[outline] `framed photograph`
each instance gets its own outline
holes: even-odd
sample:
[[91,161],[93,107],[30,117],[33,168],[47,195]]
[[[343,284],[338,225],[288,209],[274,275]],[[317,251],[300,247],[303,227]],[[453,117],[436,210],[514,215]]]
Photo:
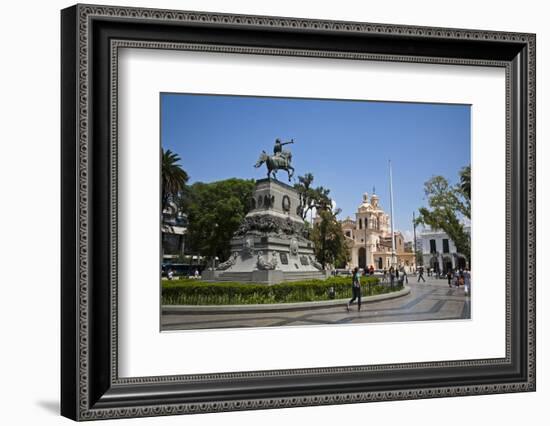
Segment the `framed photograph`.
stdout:
[[85,5],[77,5],[61,11],[62,85],[62,330],[61,414],[75,420],[86,420],[535,391],[535,38],[534,34]]

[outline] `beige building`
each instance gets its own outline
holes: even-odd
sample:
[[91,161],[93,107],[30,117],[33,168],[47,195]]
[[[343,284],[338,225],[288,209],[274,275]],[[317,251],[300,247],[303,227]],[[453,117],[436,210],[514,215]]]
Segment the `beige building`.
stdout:
[[[359,206],[355,215],[355,220],[349,217],[341,222],[343,231],[347,241],[351,256],[351,260],[348,266],[352,269],[356,266],[363,268],[372,266],[376,269],[391,268],[392,248],[390,218],[379,204],[379,197],[374,193],[370,198],[366,192],[363,196],[363,201]],[[405,249],[405,241],[401,232],[395,230],[395,249],[398,267],[405,266],[410,271],[414,266],[414,253],[409,249]]]

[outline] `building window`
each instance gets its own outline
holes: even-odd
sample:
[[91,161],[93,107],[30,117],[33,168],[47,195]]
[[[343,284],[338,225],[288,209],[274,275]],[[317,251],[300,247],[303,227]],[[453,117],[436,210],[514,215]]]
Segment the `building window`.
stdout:
[[360,217],[359,222],[359,229],[362,229],[362,220]]
[[351,232],[350,231],[346,231],[346,236],[350,238],[351,238]]
[[447,239],[443,239],[443,253],[449,253],[449,240]]
[[436,241],[435,239],[431,239],[430,242],[430,253],[435,253],[436,251]]

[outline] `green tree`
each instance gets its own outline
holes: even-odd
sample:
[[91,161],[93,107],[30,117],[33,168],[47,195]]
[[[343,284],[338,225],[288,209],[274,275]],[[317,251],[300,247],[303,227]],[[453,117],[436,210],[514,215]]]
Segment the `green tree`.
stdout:
[[162,192],[162,206],[163,210],[167,207],[170,200],[177,202],[176,200],[184,190],[189,177],[187,173],[183,169],[179,163],[181,160],[178,154],[174,153],[170,150],[162,151],[162,167],[161,176],[162,184],[161,182]]
[[311,234],[311,238],[314,244],[315,255],[324,268],[327,264],[331,264],[339,266],[344,265],[348,262],[350,258],[349,251],[343,231],[340,223],[336,217],[340,210],[333,212],[331,208],[318,209],[319,218],[313,226]]
[[189,187],[187,215],[188,213],[188,224],[187,243],[192,250],[206,256],[218,256],[222,262],[230,256],[230,240],[250,208],[250,202],[255,184],[253,180],[244,180],[235,178],[211,183],[195,183]]
[[415,254],[416,261],[416,265],[423,265],[423,255],[421,250],[417,250]]
[[423,207],[419,209],[419,216],[416,222],[428,225],[435,229],[443,230],[454,242],[458,252],[466,256],[468,261],[470,261],[470,234],[465,230],[464,223],[464,218],[471,219],[470,182],[470,165],[462,169],[459,174],[460,179],[460,183],[456,185],[450,185],[448,181],[442,176],[434,176],[426,182],[424,190],[428,203],[428,207]]
[[469,165],[465,167],[460,171],[460,177],[459,192],[462,196],[463,199],[467,206],[466,211],[467,217],[470,218],[471,206],[471,166]]
[[308,213],[314,208],[318,209],[330,209],[332,201],[329,196],[330,190],[321,186],[313,189],[312,185],[314,178],[313,174],[307,173],[303,176],[298,176],[298,182],[294,186],[298,193],[300,200],[300,213],[303,219],[306,219]]

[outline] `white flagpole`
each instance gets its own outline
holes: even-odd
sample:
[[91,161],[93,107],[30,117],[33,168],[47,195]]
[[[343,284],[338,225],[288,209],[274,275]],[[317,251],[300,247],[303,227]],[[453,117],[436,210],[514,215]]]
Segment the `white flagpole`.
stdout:
[[392,173],[392,169],[391,160],[389,160],[389,174],[390,196],[390,211],[391,233],[392,250],[391,259],[391,263],[395,270],[397,264],[395,246],[394,222],[393,196]]

